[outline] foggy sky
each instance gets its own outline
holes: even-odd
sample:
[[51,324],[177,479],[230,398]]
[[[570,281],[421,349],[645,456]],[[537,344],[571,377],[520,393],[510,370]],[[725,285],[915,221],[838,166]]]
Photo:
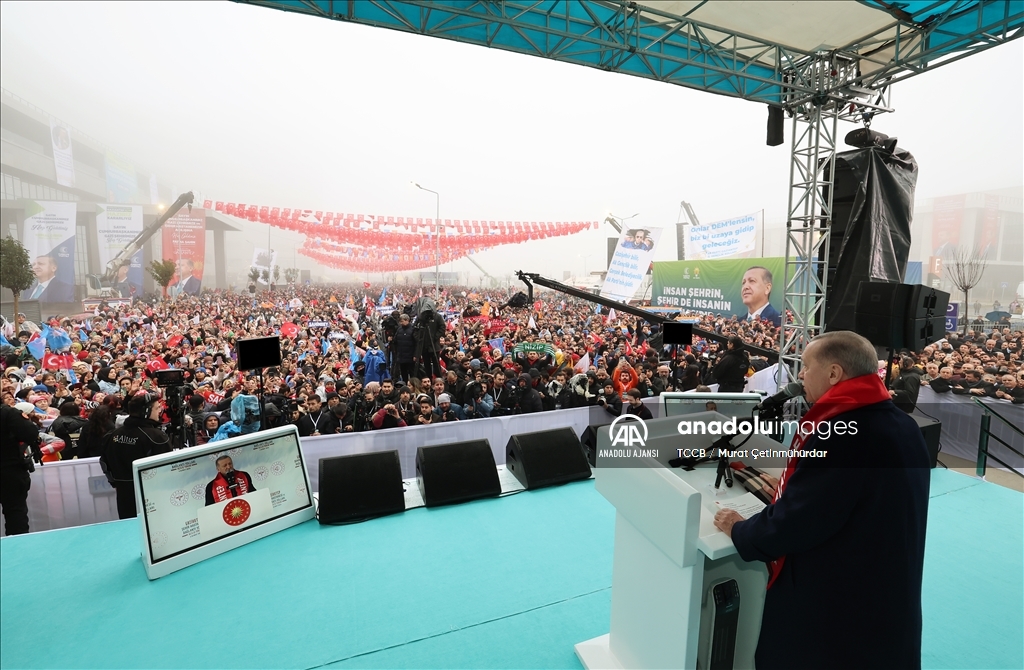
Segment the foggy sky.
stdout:
[[[3,86],[158,175],[161,181],[210,199],[273,206],[426,218],[434,215],[434,196],[409,186],[410,179],[441,193],[441,218],[552,221],[602,220],[609,211],[643,226],[667,226],[679,220],[679,201],[688,200],[703,223],[764,210],[769,225],[786,220],[790,126],[783,146],[765,147],[766,106],[617,74],[463,44],[230,3],[3,3],[0,7],[0,78]],[[896,113],[877,118],[873,127],[899,139],[920,161],[917,199],[1019,185],[1024,181],[1023,46],[1019,40],[897,84],[892,98]],[[596,269],[610,227],[574,236],[495,249],[475,257],[495,275],[521,268],[560,277],[563,269],[581,273],[586,253],[589,271]],[[674,257],[674,244],[661,244],[657,260]],[[476,271],[463,259],[454,269]],[[840,138],[855,126],[841,123]]]

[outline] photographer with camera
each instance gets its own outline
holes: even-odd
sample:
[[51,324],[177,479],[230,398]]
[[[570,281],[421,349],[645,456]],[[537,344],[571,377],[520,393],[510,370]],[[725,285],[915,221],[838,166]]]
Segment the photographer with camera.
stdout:
[[468,419],[490,417],[494,408],[494,400],[487,391],[487,381],[473,381],[466,385],[464,393],[466,401],[463,409]]
[[100,465],[108,480],[115,489],[118,514],[120,519],[132,518],[137,515],[132,464],[135,460],[154,455],[168,453],[172,450],[170,437],[161,429],[160,418],[162,408],[159,396],[147,391],[139,391],[130,398],[127,404],[128,415],[123,426],[112,431],[103,438]]
[[599,392],[597,402],[598,405],[604,408],[604,410],[613,416],[618,416],[622,414],[623,401],[615,389],[615,384],[610,377],[604,384],[603,388]]
[[400,427],[405,427],[408,425],[395,405],[389,402],[376,412],[373,416],[371,422],[374,429],[384,429]]

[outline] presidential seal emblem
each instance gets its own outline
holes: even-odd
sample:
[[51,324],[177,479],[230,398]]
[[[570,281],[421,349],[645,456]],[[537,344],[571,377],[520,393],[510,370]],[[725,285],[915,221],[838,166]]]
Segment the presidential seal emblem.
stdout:
[[189,492],[183,489],[178,489],[171,494],[170,501],[172,505],[177,506],[182,506],[188,501],[189,497]]
[[266,480],[270,473],[269,468],[265,465],[258,465],[253,472],[254,478],[259,481]]
[[285,469],[285,464],[281,461],[276,461],[271,465],[271,470],[273,475],[278,476],[284,473]]
[[251,507],[248,502],[242,499],[234,499],[229,504],[224,507],[222,515],[224,521],[230,526],[239,526],[245,523],[249,518],[251,514]]

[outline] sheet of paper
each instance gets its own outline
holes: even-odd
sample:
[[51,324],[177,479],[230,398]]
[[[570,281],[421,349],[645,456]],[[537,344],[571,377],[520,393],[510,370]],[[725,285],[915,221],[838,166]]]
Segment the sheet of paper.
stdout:
[[739,497],[723,501],[719,500],[714,501],[715,506],[721,509],[730,509],[735,511],[745,519],[749,518],[764,509],[767,505],[751,493],[749,492]]

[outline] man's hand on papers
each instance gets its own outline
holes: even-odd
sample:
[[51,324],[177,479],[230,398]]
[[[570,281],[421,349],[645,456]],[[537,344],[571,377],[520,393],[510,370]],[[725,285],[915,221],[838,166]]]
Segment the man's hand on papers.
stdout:
[[714,525],[721,531],[731,538],[732,527],[736,522],[744,520],[744,517],[735,511],[730,509],[724,509],[716,512],[714,519]]

